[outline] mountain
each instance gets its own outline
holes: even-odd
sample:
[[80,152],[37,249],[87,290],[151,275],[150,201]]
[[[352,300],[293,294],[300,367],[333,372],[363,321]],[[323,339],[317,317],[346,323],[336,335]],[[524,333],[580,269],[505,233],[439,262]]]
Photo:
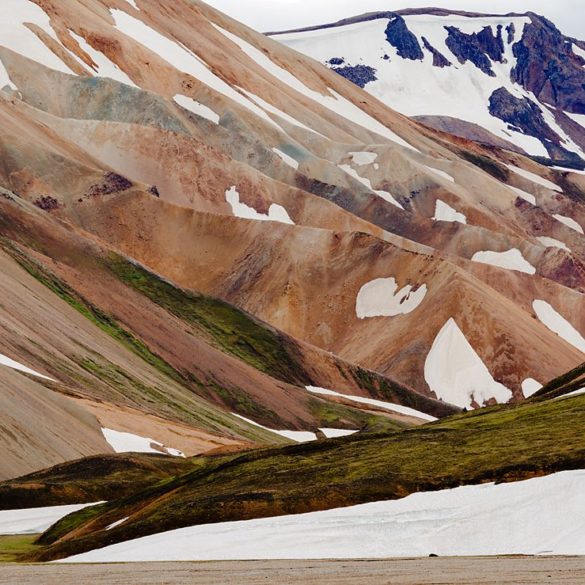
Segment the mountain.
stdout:
[[[548,166],[508,145],[519,131],[500,136],[498,145],[485,144],[486,130],[474,125],[474,140],[414,121],[317,61],[246,27],[197,0],[4,0],[0,7],[0,377],[0,505],[11,523],[12,510],[103,502],[65,517],[29,545],[27,559],[52,560],[128,540],[196,525],[320,511],[480,483],[536,479],[526,494],[541,493],[540,477],[584,468],[582,369],[585,351],[585,177],[582,172]],[[391,26],[391,38],[405,51],[417,52],[408,14],[361,21],[347,26]],[[551,486],[579,491],[582,474],[552,479]],[[547,489],[547,496],[533,522],[544,522],[557,510]],[[558,105],[565,111],[578,108],[576,94]],[[42,518],[61,518],[53,509]]]
[[[136,448],[185,455],[417,424],[469,408],[524,399],[546,382],[581,362],[585,351],[584,270],[585,180],[582,174],[543,167],[518,152],[483,146],[424,126],[397,113],[336,73],[198,2],[178,1],[168,6],[149,0],[11,0],[3,3],[0,30],[0,115],[3,131],[0,143],[0,261],[3,270],[0,340],[4,457],[0,477],[9,478],[80,457]],[[351,26],[388,26],[378,17]]]
[[387,105],[432,127],[490,145],[527,154],[552,164],[581,169],[585,168],[585,42],[564,36],[552,22],[534,13],[498,15],[435,9],[408,9],[394,12],[371,13],[327,25],[273,34],[275,38],[293,48],[313,57],[361,87]]

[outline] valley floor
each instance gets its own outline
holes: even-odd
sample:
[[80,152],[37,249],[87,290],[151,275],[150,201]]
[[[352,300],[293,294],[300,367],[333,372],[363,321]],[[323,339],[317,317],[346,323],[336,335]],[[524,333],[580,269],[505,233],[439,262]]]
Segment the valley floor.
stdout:
[[187,583],[195,585],[223,585],[227,583],[242,585],[296,585],[341,585],[359,583],[363,585],[426,585],[435,584],[448,585],[529,584],[582,585],[585,581],[585,557],[492,557],[476,558],[455,557],[389,560],[208,562],[204,563],[154,563],[70,565],[5,565],[0,568],[0,584],[38,585],[77,585],[82,582],[97,585],[171,585]]

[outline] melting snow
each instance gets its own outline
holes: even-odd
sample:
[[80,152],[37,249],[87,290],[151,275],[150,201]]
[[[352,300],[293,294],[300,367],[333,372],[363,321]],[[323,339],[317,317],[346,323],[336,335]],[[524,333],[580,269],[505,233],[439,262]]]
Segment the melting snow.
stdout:
[[100,51],[96,50],[81,36],[69,30],[69,34],[75,39],[83,51],[90,57],[98,69],[94,70],[98,76],[112,79],[119,82],[133,87],[137,87],[124,71],[123,71],[104,54]]
[[562,190],[559,186],[552,182],[536,174],[521,168],[511,165],[507,165],[510,170],[523,177],[535,183],[555,191],[562,192]]
[[399,500],[378,502],[305,514],[188,527],[117,544],[65,559],[61,562],[94,562],[189,561],[271,559],[327,559],[413,557],[427,557],[432,553],[442,556],[523,555],[585,555],[585,507],[582,502],[585,489],[585,471],[577,470],[513,483],[472,485],[434,492],[420,492]]
[[555,333],[560,337],[581,351],[585,353],[585,338],[578,332],[576,328],[553,308],[550,304],[543,300],[535,300],[533,303],[533,308],[539,320],[549,329]]
[[0,534],[4,535],[17,534],[37,534],[43,532],[56,522],[69,514],[90,506],[96,505],[102,502],[61,506],[13,510],[0,511]]
[[423,301],[427,292],[427,285],[423,284],[414,290],[411,285],[407,285],[398,291],[398,284],[394,278],[380,278],[363,285],[358,294],[356,304],[356,314],[359,319],[378,317],[390,317],[412,313]]
[[485,365],[459,328],[455,320],[451,318],[443,327],[438,334],[426,359],[424,370],[425,379],[430,388],[439,399],[463,408],[472,408],[473,401],[480,406],[493,399],[500,403],[507,403],[512,397],[512,392],[494,379]]
[[2,0],[2,16],[0,20],[0,37],[2,45],[47,67],[64,73],[73,74],[71,70],[40,40],[38,36],[25,26],[25,23],[32,23],[38,26],[60,45],[58,39],[50,23],[49,16],[36,4],[29,0]]
[[299,166],[299,162],[289,155],[276,148],[272,148],[272,151],[280,157],[283,162],[295,170],[298,170]]
[[9,367],[15,370],[25,373],[47,380],[52,381],[56,381],[51,378],[35,371],[11,359],[4,355],[0,354],[0,365],[3,366]]
[[140,10],[138,6],[137,5],[135,0],[126,0],[127,3],[135,9],[138,10]]
[[571,229],[581,234],[584,234],[584,230],[580,224],[572,218],[557,214],[552,216],[558,221],[569,227]]
[[528,378],[523,381],[521,385],[524,397],[528,398],[533,395],[541,389],[543,385],[534,379]]
[[585,394],[585,388],[582,388],[566,394],[558,398],[565,398],[582,395],[583,394]]
[[174,96],[173,100],[182,107],[201,117],[202,117],[215,124],[219,124],[220,116],[210,108],[192,98],[179,94]]
[[319,430],[328,438],[336,438],[340,437],[349,436],[360,431],[356,430],[334,429],[332,428],[320,428]]
[[378,190],[374,190],[369,179],[362,177],[349,165],[338,165],[338,167],[346,173],[354,178],[365,186],[371,191],[386,201],[404,210],[403,206],[398,202],[394,198],[389,192],[385,191]]
[[418,151],[402,138],[357,106],[331,89],[328,90],[330,95],[326,96],[309,88],[287,70],[279,66],[261,51],[236,35],[214,24],[215,28],[232,41],[257,64],[263,68],[271,75],[292,89],[339,115],[344,117],[355,124],[362,126],[368,130],[395,142],[408,149]]
[[529,263],[522,255],[519,249],[512,249],[505,252],[482,251],[475,253],[471,260],[475,262],[491,265],[510,270],[514,270],[532,275],[536,274],[536,268]]
[[221,94],[231,99],[240,105],[246,108],[276,128],[280,129],[263,110],[247,99],[213,73],[199,57],[182,45],[161,34],[138,19],[118,9],[110,9],[117,28],[123,33],[157,54],[161,58],[180,71],[191,75]]
[[436,203],[435,214],[432,219],[436,221],[455,222],[466,224],[467,220],[465,215],[456,211],[456,210],[441,200],[437,199]]
[[268,215],[262,214],[245,204],[240,202],[240,195],[235,186],[232,186],[226,193],[226,201],[231,205],[234,216],[242,218],[263,221],[274,221],[282,223],[294,225],[294,223],[290,218],[285,208],[277,204],[271,204]]
[[232,415],[252,425],[267,431],[284,437],[299,443],[308,442],[317,440],[316,434],[312,432],[303,431],[281,430],[276,430],[268,428],[250,419],[244,417],[233,412]]
[[326,396],[339,397],[357,403],[375,406],[389,411],[414,417],[427,421],[432,422],[437,420],[437,418],[409,407],[360,396],[348,395],[322,388],[310,386],[305,387],[310,393]]
[[564,243],[556,239],[549,237],[542,236],[535,238],[546,247],[553,247],[563,249],[569,252],[571,252],[570,248]]
[[424,165],[428,170],[437,175],[450,182],[454,183],[456,182],[453,176],[452,176],[448,173],[439,169],[434,168],[427,165]]
[[183,457],[185,456],[182,452],[175,449],[166,448],[163,444],[153,439],[139,436],[131,433],[118,431],[106,428],[102,428],[102,432],[106,440],[116,453],[124,453],[128,452],[139,453],[147,453],[166,454]]
[[511,189],[520,197],[535,206],[537,205],[536,198],[534,195],[516,187],[508,186]]
[[122,524],[128,520],[129,518],[130,517],[126,517],[124,518],[119,520],[112,523],[106,527],[106,531],[112,530],[114,528]]
[[8,73],[4,65],[0,59],[0,91],[7,86],[13,90],[17,90],[16,85],[12,82]]
[[367,165],[372,164],[376,161],[378,157],[377,153],[362,151],[364,152],[350,152],[349,154],[352,158],[353,163],[358,166],[363,166]]

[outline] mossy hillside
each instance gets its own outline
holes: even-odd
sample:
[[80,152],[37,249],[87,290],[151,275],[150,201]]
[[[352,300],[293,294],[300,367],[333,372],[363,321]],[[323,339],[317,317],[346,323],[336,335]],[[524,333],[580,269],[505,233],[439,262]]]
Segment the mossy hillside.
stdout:
[[31,508],[94,502],[111,499],[113,495],[120,498],[140,491],[163,480],[181,475],[195,468],[194,460],[155,454],[120,454],[94,456],[58,465],[51,468],[6,481],[0,483],[0,509],[5,510]]
[[221,350],[235,356],[258,370],[287,383],[303,385],[310,384],[311,380],[302,367],[291,340],[262,323],[250,315],[228,303],[215,298],[178,288],[154,274],[118,255],[110,254],[107,262],[109,267],[116,276],[125,282],[176,317],[205,332]]
[[[110,503],[106,512],[90,526],[84,527],[82,518],[76,525],[75,539],[66,537],[50,546],[35,558],[46,560],[77,553],[117,541],[191,525],[304,512],[402,497],[417,491],[434,490],[491,481],[512,481],[568,469],[585,468],[585,395],[571,398],[507,407],[493,407],[476,412],[457,415],[439,422],[408,430],[362,435],[289,447],[251,452],[240,455],[204,461],[199,469],[125,500]],[[131,521],[104,534],[103,526],[127,515],[130,509],[132,513]]]

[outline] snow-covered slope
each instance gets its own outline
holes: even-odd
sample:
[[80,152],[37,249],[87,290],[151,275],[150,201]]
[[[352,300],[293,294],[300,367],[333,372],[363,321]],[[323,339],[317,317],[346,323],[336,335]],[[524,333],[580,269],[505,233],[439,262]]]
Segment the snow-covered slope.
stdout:
[[[274,38],[299,51],[310,55],[362,87],[385,103],[408,116],[420,116],[426,124],[498,145],[512,144],[515,148],[532,155],[576,162],[584,158],[585,134],[581,119],[575,116],[585,112],[585,60],[579,47],[560,33],[550,22],[533,14],[513,16],[495,16],[420,10],[366,15],[338,23],[295,32],[275,34]],[[535,80],[533,61],[548,60],[550,54],[551,70]],[[478,126],[489,132],[481,135],[475,130]]]
[[585,509],[582,504],[582,495],[585,488],[585,471],[572,471],[520,482],[495,485],[486,484],[428,493],[417,493],[400,500],[374,503],[301,515],[189,527],[121,543],[65,559],[64,562],[124,562],[212,560],[359,558],[425,557],[433,553],[442,556],[523,555],[585,555]]

